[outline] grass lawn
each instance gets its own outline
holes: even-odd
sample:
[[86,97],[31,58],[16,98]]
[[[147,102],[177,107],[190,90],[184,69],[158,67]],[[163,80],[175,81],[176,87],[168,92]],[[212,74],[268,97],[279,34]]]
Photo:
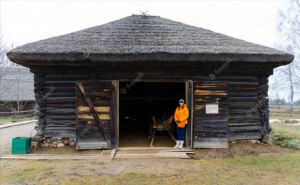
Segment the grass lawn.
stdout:
[[272,130],[271,134],[274,135],[275,143],[282,146],[292,147],[299,148],[300,150],[300,126],[288,126],[292,123],[271,123],[272,129]]
[[139,159],[130,161],[126,160],[114,160],[108,163],[97,163],[96,161],[82,160],[68,160],[63,162],[59,160],[1,160],[0,183],[3,184],[82,184],[176,184],[299,184],[300,180],[300,153],[290,153],[290,154],[259,156],[247,156],[228,159],[195,160],[173,159]]
[[[99,162],[95,160],[22,160],[2,159],[0,162],[0,184],[71,184],[138,184],[214,184],[281,184],[300,184],[300,126],[288,126],[292,123],[272,123],[272,134],[275,138],[275,143],[280,146],[266,146],[271,152],[266,155],[236,156],[229,158],[213,158],[197,160],[188,159],[115,159],[110,162]],[[255,151],[262,148],[262,144],[245,145],[236,143],[239,147],[231,148],[237,153],[245,152],[251,149]],[[288,114],[278,117],[270,116],[270,119],[300,119],[299,115],[295,114]],[[275,147],[279,148],[279,150],[274,150]],[[204,149],[199,151],[203,153]]]
[[280,115],[276,115],[276,113],[272,113],[272,111],[269,116],[270,116],[269,119],[278,119],[282,120],[293,119],[300,119],[300,110],[299,112],[289,113],[281,113]]

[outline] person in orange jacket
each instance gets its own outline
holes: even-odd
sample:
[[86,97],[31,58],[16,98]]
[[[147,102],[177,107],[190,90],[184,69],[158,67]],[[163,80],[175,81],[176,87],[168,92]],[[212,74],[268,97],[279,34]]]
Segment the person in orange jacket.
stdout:
[[184,100],[182,99],[180,99],[179,102],[180,107],[177,107],[175,112],[174,119],[176,123],[177,132],[178,138],[177,136],[176,145],[175,144],[174,148],[182,148],[184,143],[185,135],[186,126],[188,123],[187,118],[188,120],[189,115],[189,111],[186,104],[184,104]]

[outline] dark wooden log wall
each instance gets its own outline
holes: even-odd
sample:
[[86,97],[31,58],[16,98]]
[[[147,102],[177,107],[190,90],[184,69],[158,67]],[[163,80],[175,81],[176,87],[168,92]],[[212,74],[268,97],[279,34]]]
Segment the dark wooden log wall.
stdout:
[[[204,81],[211,81],[212,80],[208,75],[217,67],[204,68],[192,67],[184,68],[183,66],[175,67],[176,69],[172,70],[172,66],[160,67],[142,67],[137,64],[137,66],[126,67],[122,66],[87,67],[63,66],[56,67],[42,66],[31,66],[31,72],[35,73],[35,89],[37,104],[38,102],[39,112],[37,112],[39,133],[43,133],[45,137],[60,137],[75,138],[76,104],[76,98],[75,81],[86,80],[112,80],[129,81],[134,80],[140,71],[144,74],[141,80],[148,81],[163,81],[167,80],[172,81],[199,80]],[[263,112],[259,111],[257,107],[259,98],[260,84],[266,85],[266,80],[259,81],[259,76],[264,74],[269,75],[273,73],[270,67],[255,69],[254,67],[247,69],[247,65],[241,68],[236,68],[225,69],[219,74],[215,76],[213,80],[217,81],[229,81],[228,86],[229,98],[228,96],[229,116],[228,122],[229,128],[229,140],[248,139],[258,139],[262,137],[262,129],[269,127],[267,113],[263,121],[261,118]]]
[[51,75],[40,73],[35,73],[35,94],[37,105],[37,116],[38,120],[36,130],[37,128],[38,133],[44,135],[44,137],[76,138],[76,132],[75,134],[76,126],[76,97],[75,80],[90,80],[92,76],[88,75]]
[[[228,122],[228,81],[203,81],[201,82],[194,82],[193,87],[194,91],[193,98],[194,99],[193,106],[194,109],[193,112],[194,117],[193,122],[194,127],[193,134],[193,141],[194,139],[193,148],[228,148],[228,137],[229,133]],[[212,103],[217,103],[219,108],[219,114],[206,114],[206,104],[210,104]]]
[[229,125],[230,131],[229,140],[254,139],[260,139],[262,136],[261,129],[262,131],[262,125],[260,121],[260,114],[258,110],[258,89],[259,85],[257,76],[251,78],[242,78],[239,82],[235,81],[229,82]]

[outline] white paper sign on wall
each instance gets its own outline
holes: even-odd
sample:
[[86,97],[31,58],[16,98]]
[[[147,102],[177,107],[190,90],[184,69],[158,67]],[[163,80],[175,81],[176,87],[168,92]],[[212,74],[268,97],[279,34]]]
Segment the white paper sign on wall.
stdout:
[[218,114],[219,112],[218,104],[206,104],[206,114]]

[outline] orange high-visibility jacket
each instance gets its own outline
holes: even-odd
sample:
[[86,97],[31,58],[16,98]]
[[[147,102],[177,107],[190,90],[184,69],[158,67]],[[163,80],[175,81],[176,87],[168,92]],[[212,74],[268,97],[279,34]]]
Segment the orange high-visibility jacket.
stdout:
[[[187,120],[189,116],[189,111],[186,104],[183,105],[183,110],[180,106],[176,108],[174,119],[176,124],[177,124],[179,125],[177,126],[182,128],[186,126],[184,125],[189,123],[188,122]],[[176,120],[180,120],[181,121],[180,123],[176,123]]]

